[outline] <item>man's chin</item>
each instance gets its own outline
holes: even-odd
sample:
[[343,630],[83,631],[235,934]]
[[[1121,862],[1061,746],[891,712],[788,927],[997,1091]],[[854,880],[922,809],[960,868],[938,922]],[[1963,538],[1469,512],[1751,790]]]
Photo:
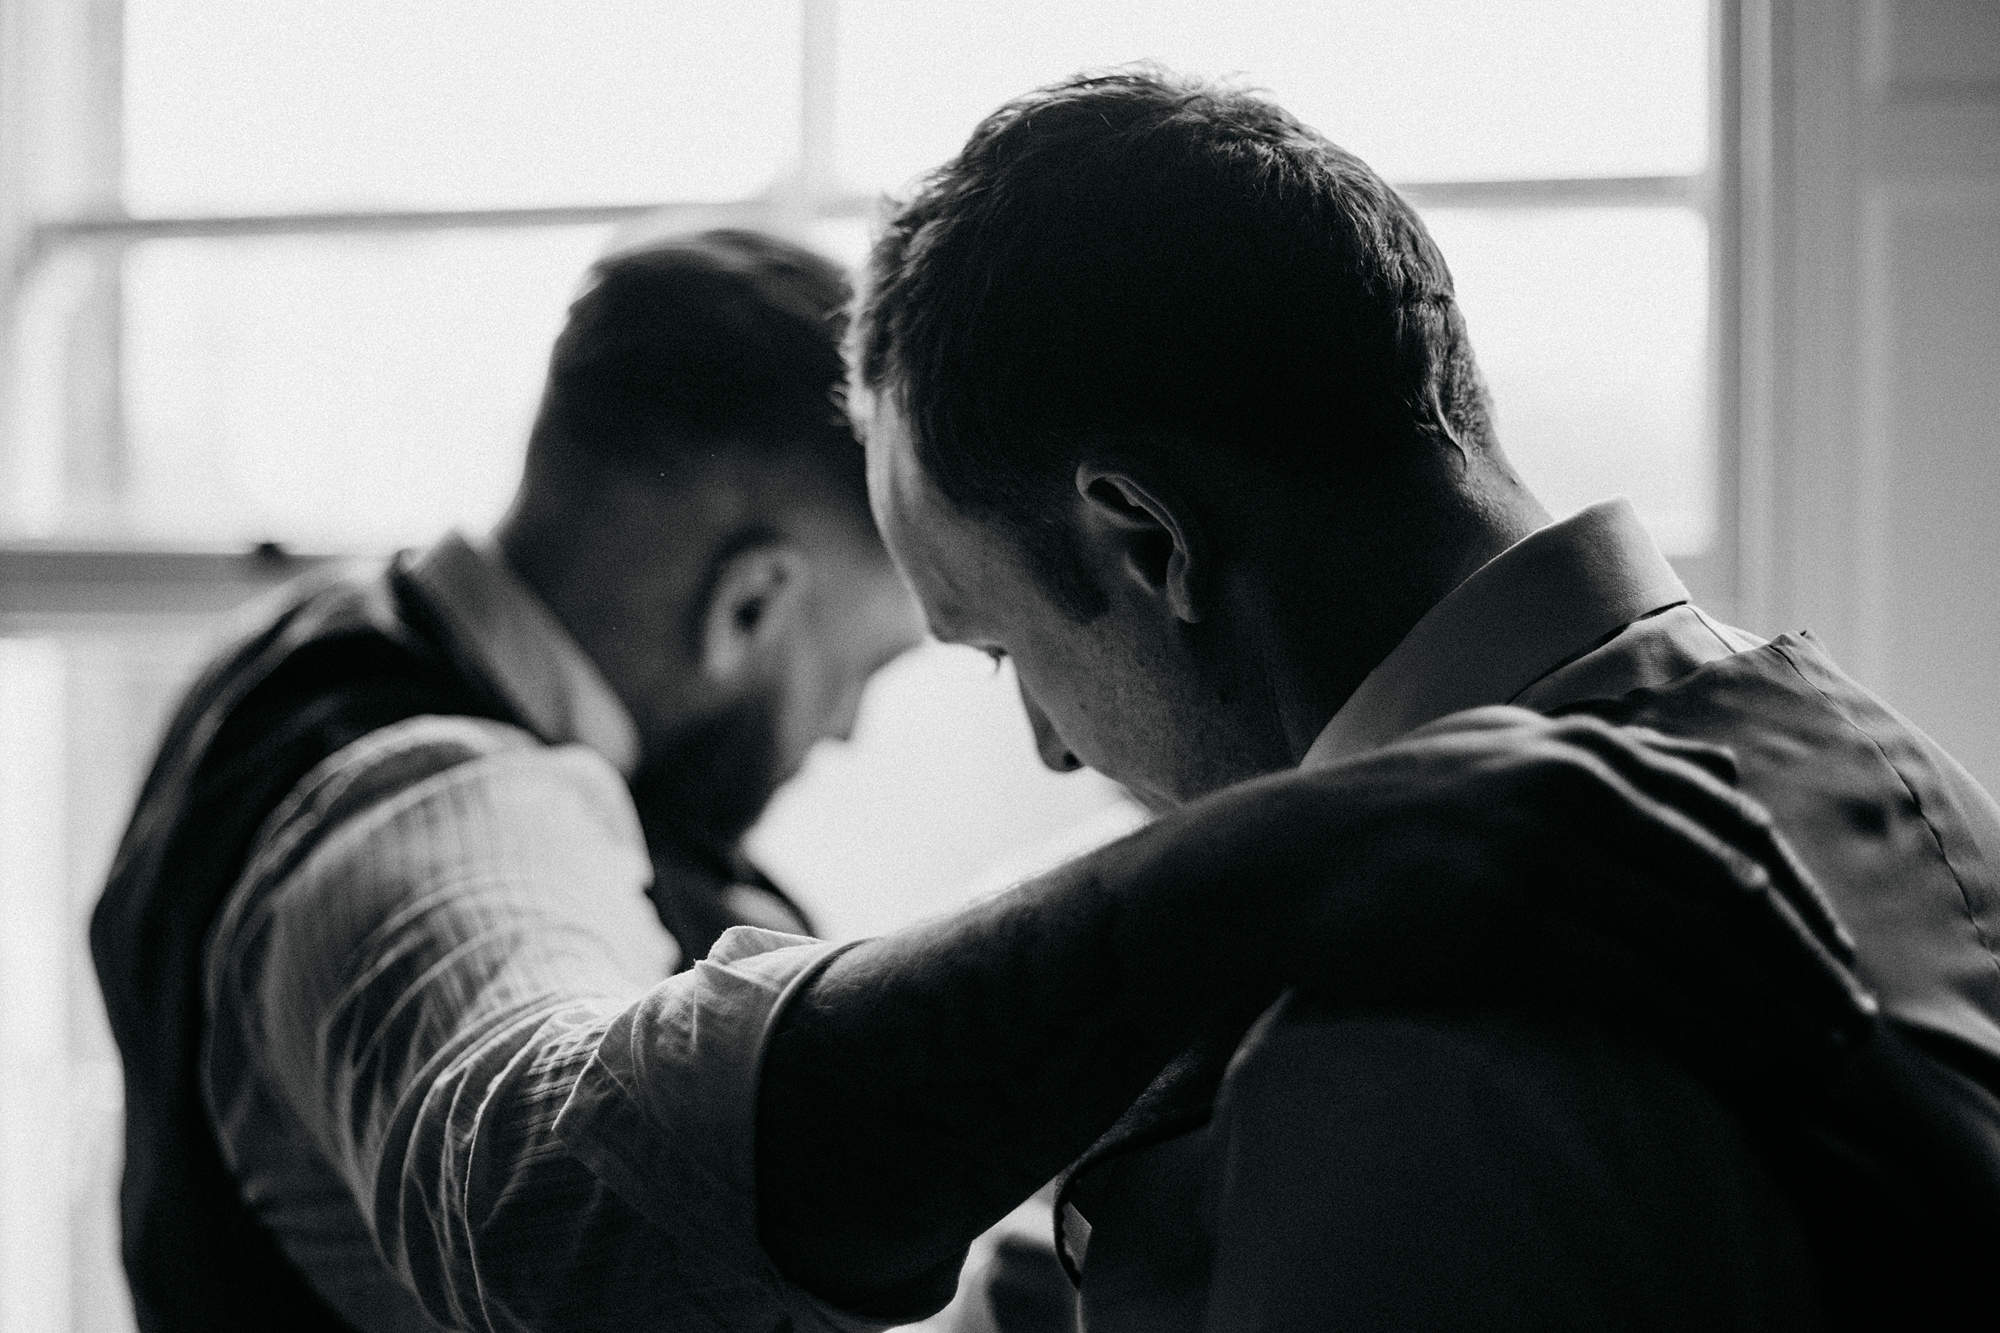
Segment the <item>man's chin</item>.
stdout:
[[1155,816],[1167,814],[1179,808],[1192,798],[1169,791],[1170,783],[1149,781],[1120,774],[1113,774],[1093,767],[1091,771],[1097,772],[1117,785],[1129,799]]
[[1155,785],[1122,777],[1114,778],[1132,799],[1156,816],[1166,814],[1206,797],[1284,769],[1277,767],[1249,768],[1232,771],[1220,769],[1196,774],[1176,774]]
[[729,744],[735,737],[723,735],[698,738],[707,743],[686,745],[647,764],[632,784],[632,795],[647,826],[676,830],[681,837],[722,855],[732,854],[742,838],[760,817],[782,782],[773,776],[778,768],[770,748],[753,743]]

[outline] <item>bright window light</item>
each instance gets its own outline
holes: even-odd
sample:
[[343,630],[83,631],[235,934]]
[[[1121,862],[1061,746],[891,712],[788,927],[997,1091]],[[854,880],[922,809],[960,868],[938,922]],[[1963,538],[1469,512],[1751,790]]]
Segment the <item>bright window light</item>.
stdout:
[[1238,75],[1395,180],[1675,175],[1699,172],[1706,157],[1707,0],[1612,4],[1599,0],[1364,0],[1304,4],[1267,0],[1108,0],[994,4],[973,0],[846,0],[840,7],[838,166],[848,185],[895,189],[954,153],[975,123],[1002,101],[1081,69],[1149,59],[1202,74]]
[[610,231],[596,226],[509,231],[151,242],[128,256],[125,331],[128,476],[120,524],[127,531],[165,539],[227,545],[270,539],[324,549],[387,549],[428,540],[451,523],[483,526],[497,518],[516,481],[551,343],[586,268],[602,249]]
[[618,0],[204,0],[127,0],[125,101],[127,205],[138,214],[494,206],[733,198],[761,191],[792,163],[798,121],[800,40],[796,6],[786,3],[635,4]]

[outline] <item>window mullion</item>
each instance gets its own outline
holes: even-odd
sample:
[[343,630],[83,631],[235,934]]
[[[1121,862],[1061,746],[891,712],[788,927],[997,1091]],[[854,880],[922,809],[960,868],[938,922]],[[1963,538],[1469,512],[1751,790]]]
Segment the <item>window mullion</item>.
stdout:
[[837,206],[838,173],[835,161],[836,79],[838,53],[838,0],[801,0],[801,53],[799,179],[807,210],[814,215],[826,215]]
[[[122,265],[116,253],[88,256],[55,289],[34,286],[44,258],[38,221],[49,216],[116,215],[121,205],[123,150],[123,6],[121,0],[6,0],[6,69],[0,72],[17,90],[4,109],[12,115],[0,191],[6,194],[7,266],[3,276],[7,365],[0,386],[0,482],[15,497],[37,476],[59,491],[54,506],[65,511],[114,514],[123,501],[127,471],[122,388],[123,314]],[[50,400],[60,403],[45,465],[30,456],[35,442],[24,437],[23,391],[30,378],[19,363],[24,355],[42,358]],[[30,346],[22,323],[37,294],[43,301]]]
[[[107,252],[92,258],[91,269],[63,325],[63,486],[70,513],[116,515],[124,499],[128,469],[122,369],[124,293],[122,256]],[[77,8],[66,159],[64,193],[75,206],[113,214],[122,210],[123,158],[123,0],[87,0]]]
[[1669,206],[1702,207],[1704,178],[1698,174],[1636,177],[1582,177],[1528,179],[1406,181],[1395,183],[1398,191],[1420,208],[1516,208]]
[[1702,580],[1688,579],[1696,597],[1730,619],[1741,618],[1745,600],[1741,583],[1741,501],[1743,493],[1743,331],[1742,162],[1743,18],[1741,0],[1710,0],[1709,67],[1710,132],[1707,169],[1703,177],[1702,202],[1708,222],[1709,282],[1707,423],[1711,449],[1715,541]]

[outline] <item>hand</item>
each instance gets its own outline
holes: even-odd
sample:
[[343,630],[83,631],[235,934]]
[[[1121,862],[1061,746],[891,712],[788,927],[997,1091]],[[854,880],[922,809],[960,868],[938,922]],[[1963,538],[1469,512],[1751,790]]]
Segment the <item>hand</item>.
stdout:
[[[1595,1017],[1667,1046],[1722,1078],[1768,1083],[1792,1079],[1868,1029],[1875,1004],[1849,971],[1852,944],[1761,806],[1734,788],[1734,764],[1726,750],[1583,717],[1556,719],[1497,706],[1454,715],[1349,762],[1261,780],[1189,808],[1174,819],[1203,819],[1224,802],[1261,802],[1272,833],[1250,865],[1270,891],[1299,891],[1295,916],[1265,944],[1278,950],[1281,976],[1338,1003],[1372,1006],[1526,1002],[1574,1017]],[[1301,802],[1320,802],[1325,839],[1300,838]]]

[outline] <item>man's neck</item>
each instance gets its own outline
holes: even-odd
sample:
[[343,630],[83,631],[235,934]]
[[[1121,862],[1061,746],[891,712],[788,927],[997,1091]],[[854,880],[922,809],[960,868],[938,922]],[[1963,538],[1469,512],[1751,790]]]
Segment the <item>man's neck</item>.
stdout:
[[1547,511],[1519,484],[1490,503],[1469,504],[1463,511],[1396,533],[1378,533],[1373,540],[1334,546],[1309,542],[1251,593],[1257,603],[1247,620],[1256,627],[1265,685],[1294,762],[1301,758],[1342,705],[1428,611],[1484,564],[1549,521]]
[[691,688],[691,665],[672,652],[686,600],[684,572],[670,560],[676,552],[656,534],[665,526],[628,497],[623,506],[611,499],[589,511],[546,500],[518,502],[492,533],[494,542],[518,579],[538,596],[595,665],[632,714],[644,735],[656,735],[678,721],[674,711]]

